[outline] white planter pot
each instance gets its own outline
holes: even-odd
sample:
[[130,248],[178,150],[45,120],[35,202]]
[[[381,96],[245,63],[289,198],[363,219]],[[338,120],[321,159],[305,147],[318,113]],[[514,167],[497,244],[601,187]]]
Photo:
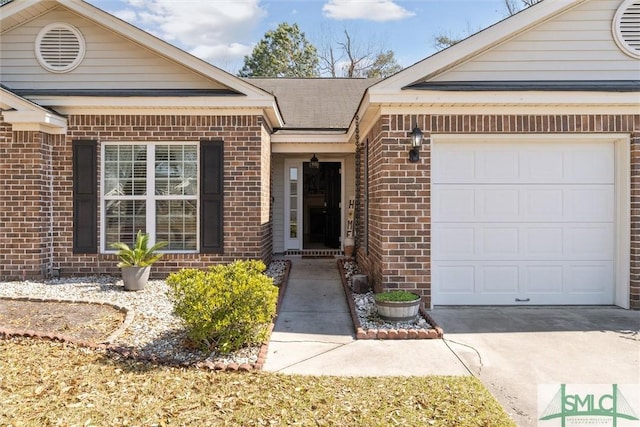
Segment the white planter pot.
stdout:
[[151,266],[145,267],[122,267],[121,272],[125,290],[132,291],[143,290],[149,278]]

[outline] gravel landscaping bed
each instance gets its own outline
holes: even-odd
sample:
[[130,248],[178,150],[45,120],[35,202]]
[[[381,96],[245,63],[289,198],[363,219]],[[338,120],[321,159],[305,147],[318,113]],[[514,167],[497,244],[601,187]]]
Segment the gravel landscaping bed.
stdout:
[[[133,321],[124,331],[111,342],[112,346],[119,347],[124,354],[141,358],[188,365],[200,362],[210,366],[224,364],[254,364],[258,359],[260,345],[248,347],[229,354],[209,353],[203,352],[188,345],[187,335],[181,320],[173,314],[173,306],[167,296],[168,287],[164,280],[150,280],[144,290],[133,292],[124,291],[121,279],[113,276],[92,276],[54,279],[40,282],[26,281],[0,282],[0,298],[28,298],[44,300],[105,303],[125,308],[134,313]],[[274,279],[274,283],[278,286],[282,284],[287,268],[286,261],[278,260],[272,262],[265,273]]]
[[[353,308],[355,312],[354,323],[359,322],[359,325],[356,324],[357,333],[359,339],[382,339],[391,338],[396,339],[419,338],[437,338],[442,336],[442,330],[423,310],[413,321],[407,322],[389,322],[379,317],[374,299],[374,295],[373,291],[360,294],[350,291],[353,301]],[[361,273],[356,262],[352,260],[346,259],[342,261],[342,268],[347,286],[351,288],[351,280],[353,275]]]

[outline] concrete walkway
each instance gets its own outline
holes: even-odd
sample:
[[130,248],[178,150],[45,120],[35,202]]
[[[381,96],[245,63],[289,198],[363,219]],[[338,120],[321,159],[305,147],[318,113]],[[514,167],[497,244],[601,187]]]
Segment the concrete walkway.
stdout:
[[354,329],[335,259],[310,259],[292,258],[292,267],[286,292],[271,338],[266,362],[263,370],[291,374],[352,376],[469,375],[468,371],[442,340],[409,340],[403,341],[355,340]]

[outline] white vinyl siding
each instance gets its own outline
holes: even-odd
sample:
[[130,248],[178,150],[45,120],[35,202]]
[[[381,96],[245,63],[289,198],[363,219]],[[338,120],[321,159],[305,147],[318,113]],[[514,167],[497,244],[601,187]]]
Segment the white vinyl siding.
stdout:
[[[48,13],[11,30],[1,33],[0,42],[0,73],[3,83],[15,90],[26,89],[104,89],[110,88],[131,89],[217,89],[224,88],[170,60],[141,47],[133,42],[110,31],[89,20],[82,18],[59,7]],[[86,51],[84,59],[78,67],[71,72],[63,74],[53,74],[39,65],[34,52],[34,43],[40,30],[51,23],[67,23],[77,28],[82,34],[86,42]]]
[[631,58],[620,50],[614,40],[612,32],[612,20],[621,2],[617,0],[592,0],[559,16],[551,21],[544,23],[437,77],[434,81],[485,81],[518,80],[636,80],[640,77],[639,61]]

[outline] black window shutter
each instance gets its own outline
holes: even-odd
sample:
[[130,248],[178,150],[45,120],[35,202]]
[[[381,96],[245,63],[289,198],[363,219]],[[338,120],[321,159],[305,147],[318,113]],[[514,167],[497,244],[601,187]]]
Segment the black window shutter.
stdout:
[[200,229],[201,236],[200,243],[201,253],[223,253],[223,200],[224,158],[223,141],[202,141],[200,148],[200,164],[201,168],[200,172],[201,176],[200,189]]
[[73,161],[73,253],[92,254],[98,252],[97,226],[97,203],[98,199],[97,176],[97,141],[72,141]]

